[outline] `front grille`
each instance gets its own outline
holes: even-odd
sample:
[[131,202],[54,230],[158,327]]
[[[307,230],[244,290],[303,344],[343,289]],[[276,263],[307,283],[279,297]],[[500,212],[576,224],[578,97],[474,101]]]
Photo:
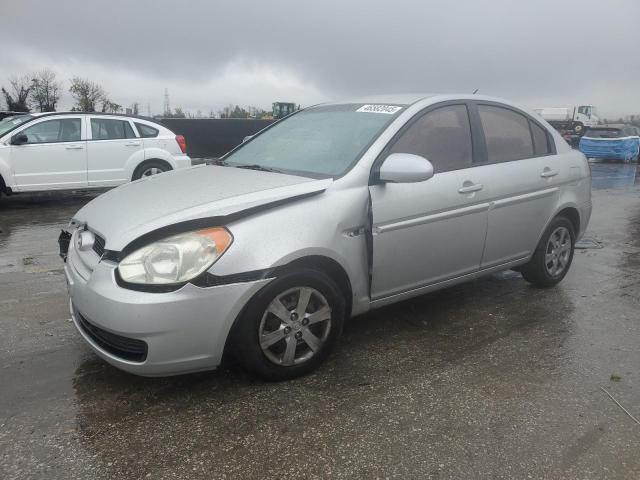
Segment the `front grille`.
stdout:
[[96,326],[91,323],[79,313],[76,311],[76,319],[83,332],[88,336],[100,347],[109,353],[115,356],[129,361],[138,362],[143,362],[146,360],[148,348],[146,342],[139,340],[126,337],[111,333]]
[[100,236],[96,234],[94,234],[95,240],[94,238],[94,243],[92,248],[95,253],[100,257],[102,257],[104,253],[105,247],[105,240]]

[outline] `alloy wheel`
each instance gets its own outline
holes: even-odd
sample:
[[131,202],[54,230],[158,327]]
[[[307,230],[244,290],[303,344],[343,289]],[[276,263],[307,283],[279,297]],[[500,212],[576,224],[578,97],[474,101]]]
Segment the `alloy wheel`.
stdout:
[[272,363],[283,366],[297,365],[306,362],[319,352],[329,336],[331,325],[332,311],[325,297],[318,290],[308,287],[296,287],[287,290],[277,296],[268,306],[262,317],[258,333],[260,348],[264,354]]
[[549,275],[556,277],[562,274],[567,267],[570,259],[572,248],[571,234],[566,227],[561,226],[555,229],[550,236],[545,251],[545,267]]

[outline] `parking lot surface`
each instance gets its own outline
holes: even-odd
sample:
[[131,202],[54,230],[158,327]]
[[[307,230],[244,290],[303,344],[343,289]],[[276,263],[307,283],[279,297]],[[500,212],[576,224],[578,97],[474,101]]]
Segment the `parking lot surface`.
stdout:
[[66,288],[56,242],[59,231],[77,210],[97,194],[67,194],[2,197],[0,207],[0,479],[141,478],[577,478],[640,478],[640,427],[601,388],[605,389],[630,413],[640,419],[640,174],[636,165],[596,164],[594,168],[593,216],[587,234],[591,248],[577,250],[569,275],[556,289],[534,290],[516,272],[504,272],[372,312],[348,321],[341,344],[325,366],[310,376],[281,384],[262,383],[246,375],[233,365],[215,372],[160,379],[140,378],[118,371],[91,354],[69,320]]

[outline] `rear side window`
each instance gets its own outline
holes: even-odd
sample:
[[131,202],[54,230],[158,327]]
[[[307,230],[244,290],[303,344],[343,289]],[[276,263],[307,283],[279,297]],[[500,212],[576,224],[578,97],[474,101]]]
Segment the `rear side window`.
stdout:
[[549,145],[549,141],[548,136],[546,130],[533,121],[530,121],[531,133],[533,138],[534,148],[535,155],[541,156],[542,155],[546,155],[552,153]]
[[505,108],[485,105],[480,105],[478,109],[485,137],[489,163],[505,162],[533,157],[534,153],[533,142],[528,120],[525,116]]
[[408,128],[392,146],[389,153],[408,153],[423,156],[433,164],[435,173],[470,167],[472,163],[472,145],[469,116],[465,105],[453,105],[438,108],[425,114],[413,123]]
[[20,133],[27,136],[27,144],[70,142],[81,141],[81,119],[77,118],[71,119],[59,119],[44,121],[25,129]]
[[139,123],[135,123],[139,133],[142,138],[153,138],[158,136],[159,132],[159,130],[147,125]]
[[114,119],[96,118],[92,118],[91,120],[92,140],[108,140],[121,139],[136,138],[132,128],[128,121]]

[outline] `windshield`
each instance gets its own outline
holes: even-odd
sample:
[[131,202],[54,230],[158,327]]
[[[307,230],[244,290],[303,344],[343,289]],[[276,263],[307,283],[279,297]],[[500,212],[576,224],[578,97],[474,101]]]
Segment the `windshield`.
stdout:
[[18,116],[8,117],[1,120],[0,123],[0,137],[4,135],[5,133],[18,126],[35,117],[31,115],[20,115]]
[[224,160],[227,166],[243,166],[317,178],[337,177],[343,174],[357,161],[368,146],[401,111],[403,107],[391,105],[377,105],[346,104],[314,107],[302,111],[283,120],[229,154]]
[[588,129],[584,136],[592,138],[619,138],[621,131],[618,129],[611,129],[600,128],[596,129]]

